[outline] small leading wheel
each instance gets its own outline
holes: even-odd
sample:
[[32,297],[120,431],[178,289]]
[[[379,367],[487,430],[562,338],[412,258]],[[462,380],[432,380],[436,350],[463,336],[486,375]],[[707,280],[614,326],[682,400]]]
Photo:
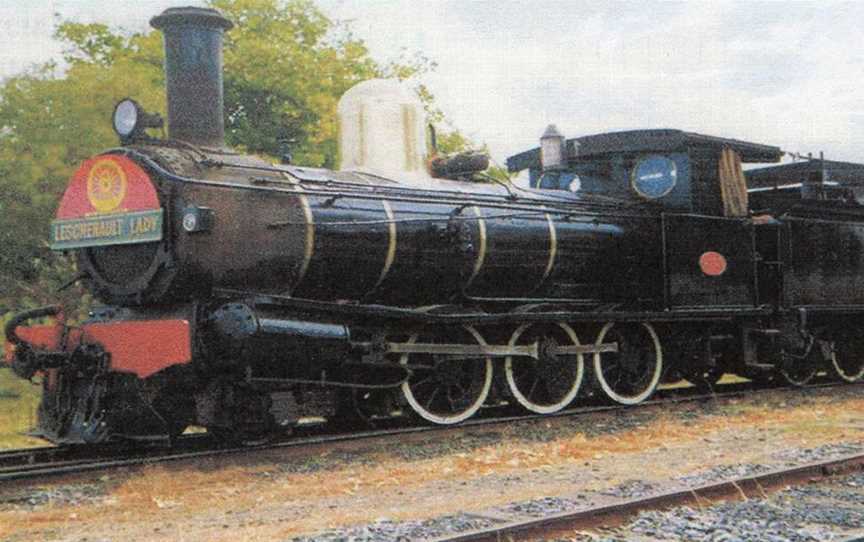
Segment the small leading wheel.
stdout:
[[569,405],[576,397],[580,389],[584,373],[584,354],[564,355],[555,352],[559,346],[580,345],[577,335],[571,327],[565,323],[556,324],[526,324],[518,328],[513,334],[509,342],[510,346],[538,344],[539,359],[523,356],[506,358],[504,367],[506,379],[510,390],[516,401],[528,411],[541,414],[550,414],[561,410]]
[[[401,387],[402,396],[416,414],[425,420],[436,424],[447,425],[459,423],[474,415],[481,407],[488,396],[492,381],[493,369],[491,359],[487,357],[477,357],[427,354],[403,354],[399,361],[411,369],[412,375]],[[486,345],[480,333],[468,325],[439,333],[432,330],[410,336],[409,343]]]
[[842,380],[846,382],[853,383],[860,381],[864,376],[864,338],[854,333],[848,332],[843,334],[834,341],[830,356],[831,366],[835,375]]
[[351,389],[346,391],[342,399],[345,403],[340,413],[340,420],[349,424],[354,423],[371,428],[377,427],[380,423],[393,417],[393,392],[389,389]]
[[724,374],[724,370],[719,367],[708,367],[698,368],[684,373],[684,378],[697,389],[706,391],[714,389]]
[[596,342],[598,346],[605,343],[617,343],[617,352],[596,352],[593,359],[594,376],[601,389],[614,402],[626,405],[638,404],[651,396],[656,389],[663,372],[663,355],[659,338],[651,323],[619,323],[609,322],[601,329]]
[[204,392],[208,395],[206,408],[211,419],[206,426],[208,432],[217,440],[227,445],[237,445],[252,446],[266,443],[276,435],[277,425],[272,412],[273,402],[270,394],[247,388],[229,380],[214,379]]

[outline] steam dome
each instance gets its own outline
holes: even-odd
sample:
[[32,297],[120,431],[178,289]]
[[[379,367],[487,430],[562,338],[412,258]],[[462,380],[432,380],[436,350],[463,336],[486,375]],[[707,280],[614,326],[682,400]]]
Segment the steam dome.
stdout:
[[339,101],[338,110],[340,133],[340,169],[372,172],[385,176],[416,176],[428,177],[425,167],[426,137],[423,106],[416,94],[395,79],[374,79],[359,83],[346,92]]

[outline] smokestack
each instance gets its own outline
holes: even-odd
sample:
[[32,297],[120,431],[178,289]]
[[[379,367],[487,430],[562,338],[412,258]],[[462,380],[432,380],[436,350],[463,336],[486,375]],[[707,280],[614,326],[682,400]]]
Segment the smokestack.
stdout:
[[168,8],[161,14],[151,19],[150,24],[164,33],[169,137],[209,148],[221,148],[225,147],[224,138],[222,56],[222,33],[234,25],[215,9],[191,7]]

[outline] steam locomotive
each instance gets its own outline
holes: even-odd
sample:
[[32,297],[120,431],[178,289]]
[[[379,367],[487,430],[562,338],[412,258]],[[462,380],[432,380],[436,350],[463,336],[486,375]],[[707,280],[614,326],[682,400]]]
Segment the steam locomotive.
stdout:
[[174,439],[193,423],[226,440],[263,439],[308,417],[367,420],[408,413],[435,424],[459,424],[486,405],[506,403],[540,415],[558,412],[589,392],[627,406],[648,399],[662,381],[685,378],[699,386],[713,386],[724,372],[803,385],[824,369],[851,383],[864,377],[861,325],[864,314],[864,212],[855,189],[827,180],[826,161],[767,168],[743,172],[742,163],[778,163],[784,153],[776,147],[674,130],[638,130],[566,139],[551,125],[536,148],[507,159],[510,172],[528,171],[531,189],[500,181],[484,173],[489,160],[477,154],[427,157],[427,131],[418,99],[395,83],[378,79],[358,84],[339,103],[341,170],[335,171],[277,163],[231,151],[224,143],[221,43],[232,23],[212,9],[170,8],[150,22],[164,33],[169,137],[159,141],[146,133],[163,122],[129,98],[117,104],[112,121],[122,144],[84,162],[71,179],[50,229],[51,248],[75,252],[86,285],[103,304],[84,323],[68,323],[60,306],[20,312],[7,325],[6,361],[20,378],[42,377],[38,431],[56,443],[95,443],[121,439]]

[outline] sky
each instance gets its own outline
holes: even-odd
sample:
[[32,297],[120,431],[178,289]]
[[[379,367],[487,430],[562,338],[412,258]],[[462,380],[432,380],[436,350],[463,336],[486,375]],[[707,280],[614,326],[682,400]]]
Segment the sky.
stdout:
[[[825,152],[827,158],[864,162],[864,25],[864,2],[622,2],[530,0],[320,0],[316,2],[331,19],[346,21],[376,59],[387,62],[418,50],[438,63],[436,71],[424,78],[451,123],[477,143],[486,144],[497,161],[536,145],[547,123],[554,123],[568,137],[618,130],[644,128],[675,128],[775,145],[792,152]],[[204,4],[202,0],[4,0],[0,12],[4,29],[0,39],[0,77],[11,75],[31,65],[58,57],[61,48],[51,38],[56,12],[63,18],[86,22],[99,21],[133,31],[146,29],[149,18],[169,6]]]

